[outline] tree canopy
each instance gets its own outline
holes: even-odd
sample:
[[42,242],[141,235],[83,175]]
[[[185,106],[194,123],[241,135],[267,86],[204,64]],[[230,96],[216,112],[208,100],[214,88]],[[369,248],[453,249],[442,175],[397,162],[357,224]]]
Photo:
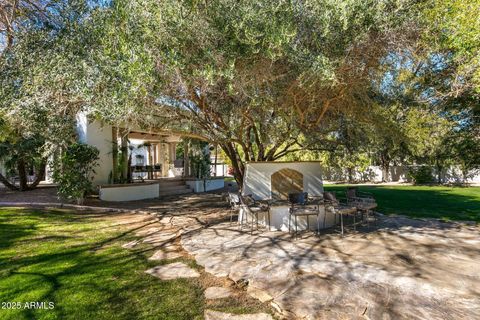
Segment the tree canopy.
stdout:
[[[370,104],[370,86],[372,70],[380,65],[382,56],[401,42],[408,40],[408,36],[397,31],[408,19],[401,15],[408,12],[408,2],[346,1],[340,5],[333,1],[294,2],[290,1],[212,1],[192,4],[162,1],[158,24],[164,23],[156,47],[160,48],[156,62],[159,94],[157,101],[162,113],[176,120],[175,125],[185,123],[189,129],[199,130],[212,141],[219,144],[230,159],[241,183],[245,161],[262,161],[275,160],[295,151],[309,149],[329,149],[336,143],[330,134],[338,129],[340,114],[360,115]],[[391,35],[396,34],[398,39],[391,41]]]
[[[104,122],[121,126],[133,125],[148,128],[173,128],[197,133],[221,147],[232,163],[237,181],[241,183],[246,162],[278,160],[301,151],[324,152],[340,157],[347,167],[354,168],[357,163],[379,163],[386,168],[394,161],[430,161],[437,142],[444,147],[446,138],[431,139],[432,132],[444,137],[454,133],[466,143],[449,149],[461,150],[478,142],[478,21],[469,13],[479,9],[478,1],[351,0],[265,1],[246,0],[178,1],[174,0],[52,1],[25,1],[11,2],[1,8],[0,29],[8,44],[0,57],[0,113],[5,122],[23,129],[17,133],[26,136],[45,126],[53,132],[71,126],[70,121],[80,109]],[[49,135],[43,144],[68,145],[62,135]],[[471,167],[477,162],[476,157],[463,161]]]

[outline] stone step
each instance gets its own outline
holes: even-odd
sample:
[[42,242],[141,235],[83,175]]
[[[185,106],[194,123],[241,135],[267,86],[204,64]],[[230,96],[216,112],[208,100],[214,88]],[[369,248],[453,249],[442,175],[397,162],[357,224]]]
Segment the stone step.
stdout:
[[176,179],[174,180],[157,180],[157,183],[161,186],[159,187],[166,186],[174,186],[185,185],[185,181],[184,180]]
[[173,190],[162,192],[161,190],[159,193],[159,197],[166,196],[174,195],[178,195],[192,193],[193,191],[189,188],[182,188],[184,189]]
[[179,190],[186,189],[190,189],[190,187],[185,184],[181,184],[183,185],[160,185],[159,187],[159,191],[162,192],[166,192]]

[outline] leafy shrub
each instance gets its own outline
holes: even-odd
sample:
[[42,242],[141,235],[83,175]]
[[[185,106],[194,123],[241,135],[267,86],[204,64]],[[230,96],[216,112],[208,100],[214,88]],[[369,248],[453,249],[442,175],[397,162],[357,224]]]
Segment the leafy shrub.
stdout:
[[210,177],[211,171],[211,166],[210,168],[211,163],[210,158],[208,154],[204,154],[200,155],[194,155],[190,156],[190,160],[192,169],[192,172],[195,178],[200,179],[206,179]]
[[94,168],[98,165],[99,153],[98,149],[89,145],[78,143],[71,145],[62,153],[58,162],[54,167],[53,179],[58,185],[58,193],[63,199],[72,200],[76,200],[79,204],[83,203],[83,199],[87,193],[93,190],[92,180],[93,180],[92,174],[95,174]]
[[421,166],[417,168],[411,168],[408,173],[408,176],[413,180],[414,184],[425,184],[432,183],[433,181],[433,175],[431,167],[427,166]]

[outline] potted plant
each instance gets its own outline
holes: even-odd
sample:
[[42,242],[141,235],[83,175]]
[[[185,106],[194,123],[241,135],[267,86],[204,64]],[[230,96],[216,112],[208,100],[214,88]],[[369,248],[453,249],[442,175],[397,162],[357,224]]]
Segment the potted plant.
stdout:
[[208,154],[201,154],[203,155],[198,155],[190,157],[190,162],[192,167],[192,171],[195,178],[199,180],[202,180],[203,184],[203,191],[206,192],[207,188],[207,179],[210,178],[211,174],[211,169],[210,167],[211,163],[210,158]]

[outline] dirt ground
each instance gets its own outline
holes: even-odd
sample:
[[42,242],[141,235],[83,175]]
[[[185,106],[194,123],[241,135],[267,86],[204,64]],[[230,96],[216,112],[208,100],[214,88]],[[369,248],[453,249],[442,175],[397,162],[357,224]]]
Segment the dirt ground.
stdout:
[[[377,225],[348,232],[345,238],[334,232],[323,233],[320,237],[307,234],[297,240],[284,233],[241,230],[228,222],[230,212],[219,194],[204,194],[173,197],[160,200],[138,201],[126,203],[102,203],[95,199],[89,200],[88,204],[98,206],[112,206],[149,212],[162,224],[174,229],[186,254],[190,254],[208,273],[223,279],[228,278],[252,296],[264,302],[270,303],[280,317],[290,319],[480,319],[480,228],[475,225],[459,223],[446,223],[434,220],[419,220],[398,216],[382,216]],[[55,201],[52,190],[43,188],[31,192],[30,201]],[[25,194],[0,192],[0,201],[26,201]],[[148,232],[148,237],[162,236],[162,228]],[[129,218],[123,215],[118,217],[123,222]]]

